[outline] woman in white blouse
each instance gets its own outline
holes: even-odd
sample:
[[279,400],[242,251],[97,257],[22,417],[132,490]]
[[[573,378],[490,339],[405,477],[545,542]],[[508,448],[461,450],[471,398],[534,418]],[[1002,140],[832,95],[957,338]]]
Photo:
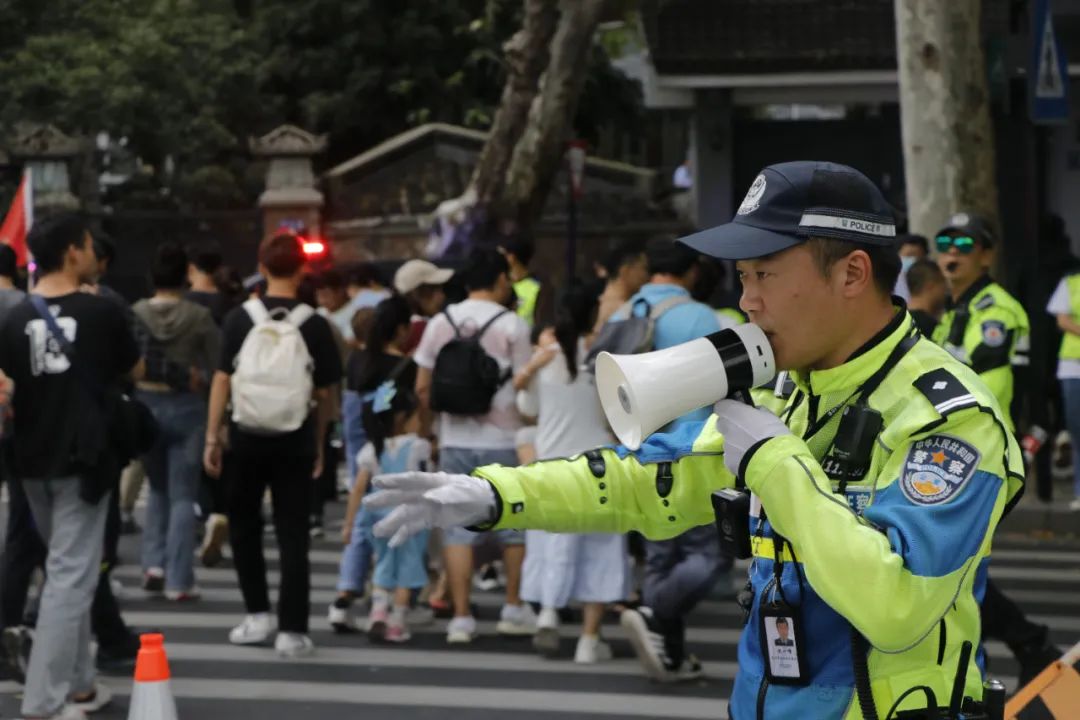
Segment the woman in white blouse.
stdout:
[[[616,534],[559,534],[540,531],[527,531],[522,598],[542,605],[534,643],[539,652],[552,656],[559,650],[558,610],[573,600],[583,603],[584,615],[582,633],[576,647],[575,662],[593,663],[611,658],[610,646],[600,638],[600,626],[606,604],[621,601],[628,596],[630,576],[625,536]],[[555,330],[542,335],[537,356],[554,356],[532,378],[527,387],[518,394],[518,409],[525,415],[537,418],[536,452],[538,460],[572,456],[613,442],[598,399],[593,376],[581,368],[586,352],[586,336],[590,333],[597,303],[596,295],[581,286],[572,286],[559,303]]]

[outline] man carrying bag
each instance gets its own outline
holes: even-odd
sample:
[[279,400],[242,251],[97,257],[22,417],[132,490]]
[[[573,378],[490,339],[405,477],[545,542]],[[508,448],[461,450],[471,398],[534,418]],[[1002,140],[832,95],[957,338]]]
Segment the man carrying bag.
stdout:
[[97,272],[91,237],[82,216],[66,213],[36,223],[27,241],[41,273],[34,294],[12,311],[0,332],[0,367],[20,388],[13,402],[13,472],[25,491],[37,528],[48,545],[47,580],[42,594],[37,631],[29,665],[22,711],[25,717],[78,719],[108,703],[108,690],[94,683],[94,666],[90,651],[90,609],[98,579],[111,478],[119,461],[109,435],[114,414],[108,409],[121,399],[108,393],[123,376],[142,373],[137,346],[122,312],[111,302],[79,290],[81,286]]

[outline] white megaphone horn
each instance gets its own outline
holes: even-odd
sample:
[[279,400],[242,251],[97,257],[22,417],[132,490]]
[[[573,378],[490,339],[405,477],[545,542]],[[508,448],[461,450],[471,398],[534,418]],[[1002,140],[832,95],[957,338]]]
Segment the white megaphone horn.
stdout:
[[693,341],[662,350],[634,355],[614,355],[605,352],[598,355],[595,366],[596,383],[602,406],[612,430],[621,443],[632,450],[638,449],[646,437],[673,420],[691,411],[714,403],[738,390],[747,390],[769,382],[776,374],[774,354],[763,330],[754,324],[743,324]]

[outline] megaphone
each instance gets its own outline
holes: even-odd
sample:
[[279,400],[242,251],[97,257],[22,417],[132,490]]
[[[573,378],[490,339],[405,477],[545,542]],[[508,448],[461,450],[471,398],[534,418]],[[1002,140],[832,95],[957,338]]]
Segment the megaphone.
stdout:
[[712,404],[738,390],[747,390],[771,381],[776,373],[774,354],[765,334],[758,326],[748,323],[714,333],[708,336],[662,350],[634,355],[614,355],[604,352],[597,356],[595,367],[596,383],[602,406],[612,430],[621,443],[632,450],[638,449],[645,438],[671,421],[693,410]]

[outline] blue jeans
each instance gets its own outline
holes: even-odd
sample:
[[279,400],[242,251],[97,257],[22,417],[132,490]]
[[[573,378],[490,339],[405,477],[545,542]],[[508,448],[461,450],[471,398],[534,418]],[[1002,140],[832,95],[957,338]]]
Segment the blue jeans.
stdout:
[[139,397],[153,413],[161,428],[161,434],[155,446],[143,459],[148,478],[150,491],[143,540],[142,564],[144,569],[164,568],[166,590],[185,591],[194,587],[195,511],[201,475],[201,459],[207,408],[202,397],[189,393],[166,393],[140,392]]
[[357,456],[367,441],[362,421],[362,397],[358,392],[351,390],[345,390],[342,399],[342,434],[344,438],[345,452],[348,472],[347,483],[350,491],[355,480],[357,472]]
[[345,548],[340,562],[337,588],[338,592],[351,592],[357,594],[363,594],[374,550],[371,513],[362,506],[355,515],[350,542]]
[[1063,394],[1065,422],[1068,431],[1072,439],[1073,465],[1074,471],[1074,496],[1080,499],[1080,379],[1060,379]]

